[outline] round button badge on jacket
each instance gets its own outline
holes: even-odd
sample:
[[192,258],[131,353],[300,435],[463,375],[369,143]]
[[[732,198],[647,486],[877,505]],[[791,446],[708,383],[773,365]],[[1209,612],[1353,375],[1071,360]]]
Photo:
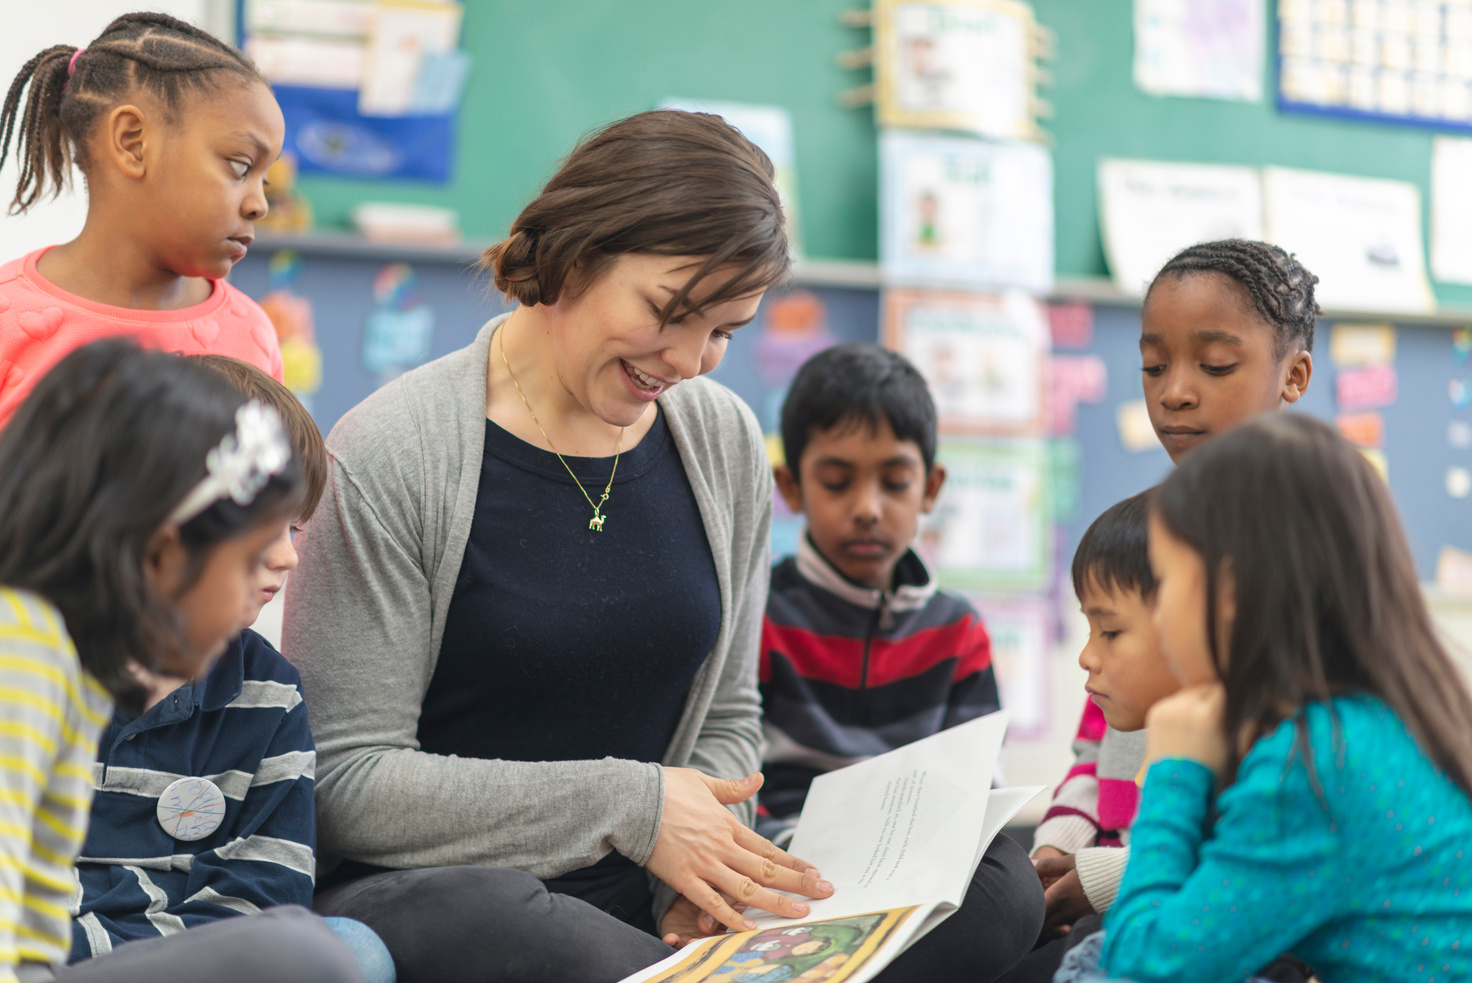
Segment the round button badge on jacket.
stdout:
[[222,822],[226,811],[225,797],[217,785],[205,778],[186,777],[178,780],[169,785],[159,797],[156,813],[161,827],[173,838],[183,841],[195,841],[205,838],[218,829]]

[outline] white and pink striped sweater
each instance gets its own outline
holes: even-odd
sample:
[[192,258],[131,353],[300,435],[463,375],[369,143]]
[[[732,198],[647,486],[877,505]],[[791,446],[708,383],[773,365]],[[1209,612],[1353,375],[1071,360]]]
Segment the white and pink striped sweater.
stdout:
[[1075,761],[1055,793],[1052,803],[1035,833],[1033,850],[1048,845],[1066,854],[1076,855],[1076,865],[1085,894],[1096,911],[1106,911],[1115,898],[1129,855],[1129,828],[1135,819],[1139,798],[1138,778],[1145,761],[1145,731],[1124,732],[1110,728],[1097,704],[1087,701],[1073,745]]

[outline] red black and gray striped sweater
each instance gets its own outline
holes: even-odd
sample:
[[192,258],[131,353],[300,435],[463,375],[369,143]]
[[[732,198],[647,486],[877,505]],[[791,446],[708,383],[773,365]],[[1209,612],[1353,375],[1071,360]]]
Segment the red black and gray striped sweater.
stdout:
[[856,586],[838,573],[803,535],[796,554],[774,566],[762,636],[760,684],[764,715],[764,785],[760,794],[758,831],[781,840],[800,812],[813,777],[876,755],[997,710],[1000,704],[991,659],[990,639],[978,613],[964,599],[939,591],[921,558],[911,549],[896,564],[893,590],[883,591]]

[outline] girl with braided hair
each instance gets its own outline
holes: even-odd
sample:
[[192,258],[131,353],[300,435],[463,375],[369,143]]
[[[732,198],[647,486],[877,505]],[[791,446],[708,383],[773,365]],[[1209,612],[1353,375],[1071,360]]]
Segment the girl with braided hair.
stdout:
[[1170,260],[1155,277],[1146,296],[1140,342],[1145,397],[1152,425],[1173,461],[1207,438],[1258,414],[1276,410],[1301,398],[1311,380],[1314,322],[1320,312],[1313,295],[1318,278],[1281,247],[1262,242],[1232,239],[1189,246]]
[[0,112],[0,165],[14,152],[21,172],[9,211],[19,213],[68,186],[74,164],[85,178],[89,212],[78,237],[0,265],[0,427],[4,426],[27,392],[69,351],[96,338],[123,335],[147,346],[187,353],[216,353],[242,358],[281,379],[281,359],[274,331],[262,309],[223,279],[253,241],[254,223],[265,215],[264,175],[283,147],[284,120],[266,82],[244,54],[200,29],[161,13],[133,13],[116,18],[86,49],[56,44],[27,61],[11,84]]

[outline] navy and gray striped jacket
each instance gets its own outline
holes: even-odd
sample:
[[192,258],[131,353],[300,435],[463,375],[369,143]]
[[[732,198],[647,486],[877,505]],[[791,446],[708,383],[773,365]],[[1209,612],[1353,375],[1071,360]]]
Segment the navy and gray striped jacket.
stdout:
[[[315,753],[297,671],[260,636],[246,629],[201,682],[186,684],[136,719],[117,711],[99,744],[90,827],[76,867],[81,889],[74,909],[72,962],[102,954],[127,940],[172,934],[214,920],[284,904],[311,905],[314,874],[315,819],[313,808]],[[156,810],[161,792],[180,777],[209,777],[226,796],[226,814],[219,829],[195,842],[175,841],[158,822]]]

